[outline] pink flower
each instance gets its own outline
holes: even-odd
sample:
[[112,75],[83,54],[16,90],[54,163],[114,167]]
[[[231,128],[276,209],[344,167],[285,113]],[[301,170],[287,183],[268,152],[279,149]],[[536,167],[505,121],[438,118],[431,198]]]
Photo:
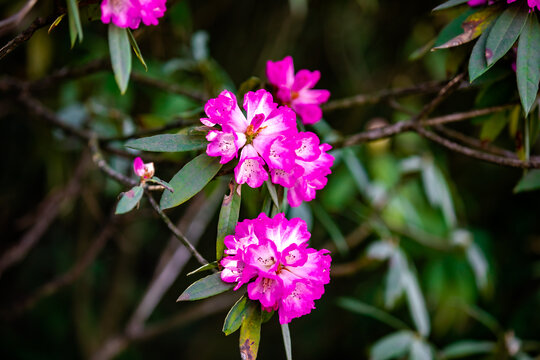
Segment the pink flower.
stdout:
[[[484,5],[486,4],[491,5],[495,2],[492,0],[468,0],[468,5],[472,7]],[[535,7],[540,10],[540,0],[527,0],[529,8],[533,11]],[[507,3],[512,3],[516,1],[517,0],[507,0]]]
[[292,145],[295,150],[295,166],[289,171],[278,169],[271,169],[272,182],[276,183],[288,188],[287,197],[289,203],[292,207],[296,207],[300,205],[302,201],[309,201],[315,199],[316,191],[326,187],[327,180],[326,176],[331,173],[330,167],[333,165],[334,157],[326,153],[332,148],[327,144],[319,145],[319,139],[314,133],[308,132],[304,132],[298,134],[292,141],[294,145]]
[[158,25],[158,20],[157,19],[163,16],[166,9],[166,0],[102,0],[101,7],[102,14],[101,19],[103,23],[107,24],[111,22],[118,27],[136,29],[138,28],[141,21],[142,20],[145,25]]
[[268,178],[268,173],[266,167],[271,168],[278,167],[288,171],[293,166],[294,154],[293,150],[289,148],[280,148],[278,152],[271,150],[273,144],[286,138],[294,136],[297,132],[295,115],[288,107],[279,107],[273,101],[271,94],[262,89],[255,92],[249,92],[245,95],[243,106],[246,111],[246,116],[239,108],[234,94],[226,90],[221,93],[217,98],[209,100],[205,106],[205,111],[208,117],[200,119],[202,123],[212,127],[219,125],[221,129],[210,130],[206,137],[209,142],[206,153],[210,156],[221,156],[220,163],[225,164],[237,157],[240,150],[239,164],[235,167],[235,179],[238,184],[246,183],[253,188],[261,186]]
[[154,166],[153,162],[149,163],[144,163],[140,157],[138,157],[134,159],[133,166],[135,174],[142,178],[143,179],[148,179],[153,177],[155,172]]
[[331,259],[328,250],[317,250],[308,247],[309,233],[305,222],[298,218],[287,220],[283,214],[278,214],[273,218],[269,218],[262,212],[256,219],[248,220],[238,223],[235,234],[225,237],[226,253],[230,255],[220,261],[223,268],[221,275],[223,281],[231,283],[237,282],[235,290],[247,283],[248,297],[253,300],[259,300],[264,310],[268,311],[277,310],[279,314],[279,320],[281,324],[289,323],[292,319],[309,313],[315,308],[314,301],[320,298],[324,292],[324,285],[329,283],[330,279],[329,275]]
[[316,90],[312,89],[320,78],[320,71],[315,71],[311,72],[305,69],[301,70],[295,75],[293,61],[292,57],[288,56],[282,60],[275,62],[267,61],[266,73],[270,84],[277,88],[277,98],[284,104],[290,106],[301,117],[304,124],[314,124],[322,118],[322,112],[320,105],[328,100],[330,93],[328,90]]

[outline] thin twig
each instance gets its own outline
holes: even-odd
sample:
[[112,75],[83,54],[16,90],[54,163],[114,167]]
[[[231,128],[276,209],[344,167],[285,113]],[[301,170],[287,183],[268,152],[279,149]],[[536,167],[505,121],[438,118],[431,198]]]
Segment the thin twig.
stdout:
[[0,36],[2,36],[5,32],[9,31],[18,25],[24,18],[32,9],[37,2],[37,0],[27,0],[24,6],[16,13],[5,19],[0,21]]
[[196,249],[191,243],[184,235],[173,223],[170,219],[161,209],[149,191],[145,191],[148,199],[151,205],[158,214],[166,224],[180,242],[186,247],[197,260],[201,265],[205,265],[209,263]]
[[420,94],[428,94],[440,91],[446,83],[440,82],[427,82],[411,87],[383,90],[370,94],[362,94],[338,100],[331,101],[321,107],[325,113],[339,109],[343,109],[368,104],[372,104],[391,98]]
[[61,288],[71,284],[93,263],[95,259],[112,235],[114,231],[115,220],[118,218],[113,214],[112,214],[100,233],[78,261],[65,273],[59,276],[47,283],[43,285],[31,295],[20,302],[10,316],[21,314],[20,313],[31,308],[40,300],[44,297],[53,295],[55,293]]
[[20,240],[0,257],[0,275],[8,268],[21,261],[38,242],[40,240],[51,224],[56,218],[61,208],[61,205],[76,195],[81,190],[81,179],[87,171],[89,159],[87,155],[83,155],[68,185],[62,190],[49,195],[47,199],[36,218],[36,221],[32,228],[26,232]]
[[40,17],[35,20],[32,23],[27,29],[18,35],[1,48],[0,49],[0,60],[14,50],[20,45],[30,39],[36,31],[53,21],[55,17],[51,17],[47,18]]

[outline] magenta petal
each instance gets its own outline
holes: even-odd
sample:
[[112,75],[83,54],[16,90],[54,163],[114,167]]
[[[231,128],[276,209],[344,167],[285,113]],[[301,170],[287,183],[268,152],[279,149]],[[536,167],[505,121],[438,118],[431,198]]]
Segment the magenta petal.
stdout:
[[267,60],[266,73],[269,83],[277,87],[285,86],[290,89],[294,80],[294,71],[293,60],[291,56],[286,56],[283,60],[274,62]]
[[320,72],[316,70],[312,72],[308,70],[303,69],[298,72],[295,77],[293,85],[291,89],[294,92],[299,92],[304,89],[309,88],[313,88],[320,78]]
[[262,244],[256,245],[251,245],[246,249],[245,254],[245,261],[252,266],[257,269],[261,272],[271,274],[276,271],[279,265],[280,260],[280,256],[277,250],[275,243],[271,241],[267,241]]
[[255,300],[259,300],[263,306],[268,308],[275,307],[282,294],[282,287],[280,281],[276,278],[267,277],[259,276],[256,280],[248,285],[248,295],[250,299]]
[[129,27],[135,30],[139,26],[141,19],[138,4],[135,0],[103,0],[101,4],[101,13],[102,11],[101,19],[103,23],[107,24],[111,22],[115,25],[119,27],[125,28]]
[[267,118],[270,113],[278,106],[273,101],[272,95],[268,91],[261,89],[254,92],[251,91],[245,94],[243,107],[246,110],[248,122],[252,122],[251,121],[255,115],[260,114],[264,115],[264,118]]
[[304,161],[313,161],[320,157],[321,151],[319,148],[320,141],[317,135],[311,132],[302,132],[297,135],[295,139],[296,146],[295,147],[295,152],[298,157]]
[[324,288],[321,286],[315,286],[302,282],[297,282],[294,289],[287,294],[281,301],[279,305],[279,323],[284,324],[288,323],[293,319],[310,313],[312,309],[315,309],[314,300],[319,299],[324,292]]
[[140,177],[144,176],[145,168],[143,160],[139,157],[138,157],[134,159],[133,166],[135,174],[139,176]]
[[287,266],[293,266],[295,267],[304,265],[308,257],[305,250],[306,246],[298,246],[295,242],[282,251],[282,258],[281,262]]
[[236,145],[236,134],[232,132],[223,132],[215,130],[208,133],[206,137],[209,142],[206,152],[209,156],[221,156],[220,163],[224,164],[228,162],[237,156],[238,149]]
[[313,104],[293,104],[294,109],[302,119],[304,124],[313,124],[319,121],[322,117],[322,111],[319,105]]
[[166,10],[166,0],[139,0],[140,6],[140,12],[142,20],[145,25],[158,25],[158,18],[163,17]]
[[268,178],[268,172],[263,168],[264,163],[263,159],[258,154],[252,145],[246,145],[242,150],[240,160],[234,171],[236,182],[239,184],[247,183],[252,188],[260,187]]

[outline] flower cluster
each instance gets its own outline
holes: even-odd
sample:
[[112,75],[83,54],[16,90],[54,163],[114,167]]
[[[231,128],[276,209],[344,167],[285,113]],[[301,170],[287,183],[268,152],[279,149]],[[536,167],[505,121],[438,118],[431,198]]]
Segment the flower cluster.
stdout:
[[103,0],[101,4],[101,10],[102,14],[101,19],[103,23],[107,24],[111,22],[118,27],[136,29],[139,27],[141,21],[146,25],[158,25],[158,18],[162,17],[166,9],[166,0]]
[[234,171],[237,184],[246,184],[251,187],[258,187],[271,176],[273,182],[289,188],[288,199],[291,206],[298,206],[303,201],[312,200],[315,196],[315,191],[324,187],[334,159],[327,152],[331,147],[327,144],[319,144],[318,136],[309,132],[298,132],[295,113],[286,106],[279,106],[274,102],[271,94],[263,89],[246,93],[243,104],[246,114],[241,111],[234,94],[226,90],[216,98],[209,100],[205,106],[206,118],[201,119],[202,124],[214,128],[205,136],[209,142],[206,151],[208,155],[221,157],[220,163],[224,164],[239,156],[239,161]]
[[283,60],[275,62],[267,61],[266,72],[269,83],[277,89],[276,96],[282,103],[289,106],[301,117],[304,124],[312,124],[318,122],[322,117],[322,112],[320,105],[328,100],[330,93],[328,90],[316,90],[312,89],[320,78],[320,71],[300,70],[295,76],[292,56],[287,56]]
[[227,256],[220,261],[223,268],[221,275],[223,281],[231,283],[237,283],[235,290],[247,283],[247,290],[249,298],[253,300],[259,300],[264,310],[269,311],[278,310],[280,324],[287,324],[293,319],[309,313],[315,308],[314,301],[320,298],[324,292],[324,285],[330,282],[329,274],[331,259],[328,250],[316,250],[308,247],[309,233],[305,222],[298,218],[287,220],[283,214],[278,214],[273,218],[269,218],[262,212],[256,219],[248,220],[238,223],[234,235],[230,235],[225,238],[226,252]]
[[[484,5],[487,3],[489,5],[493,4],[495,2],[492,0],[468,0],[468,5],[472,7]],[[535,7],[540,10],[540,0],[527,0],[529,7],[532,11]],[[516,1],[517,0],[507,0],[507,3],[512,3]]]

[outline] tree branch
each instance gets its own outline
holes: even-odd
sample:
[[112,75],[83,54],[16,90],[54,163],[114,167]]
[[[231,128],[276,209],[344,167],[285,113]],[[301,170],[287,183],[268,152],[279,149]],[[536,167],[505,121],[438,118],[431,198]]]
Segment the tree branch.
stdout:
[[196,249],[191,243],[184,235],[173,223],[170,219],[161,209],[151,194],[147,191],[145,191],[147,197],[151,205],[175,236],[190,252],[197,260],[201,265],[205,265],[209,263]]

